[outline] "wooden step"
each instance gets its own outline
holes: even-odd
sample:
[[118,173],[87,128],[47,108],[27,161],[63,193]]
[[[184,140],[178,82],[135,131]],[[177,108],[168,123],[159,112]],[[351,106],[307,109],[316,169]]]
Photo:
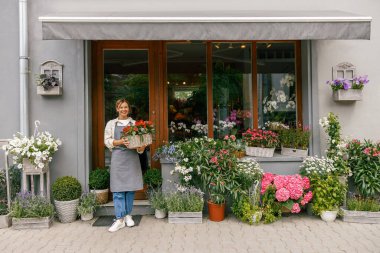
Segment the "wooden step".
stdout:
[[[134,203],[132,211],[132,215],[149,215],[154,214],[154,209],[151,208],[151,203],[147,200],[134,200]],[[101,205],[98,208],[95,213],[95,216],[113,216],[115,215],[114,210],[114,205],[113,201],[108,202],[108,203]]]

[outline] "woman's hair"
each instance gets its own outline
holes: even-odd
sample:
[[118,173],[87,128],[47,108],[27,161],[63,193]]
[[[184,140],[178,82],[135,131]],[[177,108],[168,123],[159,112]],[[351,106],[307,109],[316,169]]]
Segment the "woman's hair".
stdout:
[[127,103],[129,108],[130,106],[130,105],[128,101],[124,98],[119,99],[117,100],[115,105],[117,110],[119,106],[123,103]]

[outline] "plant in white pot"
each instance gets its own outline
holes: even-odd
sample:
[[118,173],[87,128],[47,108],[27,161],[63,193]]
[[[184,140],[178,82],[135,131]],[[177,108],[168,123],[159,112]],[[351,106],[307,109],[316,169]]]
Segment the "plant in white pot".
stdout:
[[157,190],[152,189],[149,193],[149,200],[151,204],[152,208],[156,209],[155,210],[155,217],[159,219],[165,218],[166,216],[167,210],[165,194],[160,190],[162,189],[155,189]]
[[83,221],[87,221],[93,219],[94,215],[94,213],[98,205],[97,202],[96,195],[94,192],[91,192],[87,193],[83,193],[80,199],[80,202],[78,207],[77,208],[78,213],[81,217],[82,222]]
[[97,169],[91,171],[89,175],[89,187],[96,195],[96,197],[98,204],[104,204],[108,202],[108,197],[110,182],[110,175],[109,171],[105,168],[95,168]]
[[342,204],[344,200],[345,196],[347,190],[345,185],[341,184],[338,177],[333,175],[328,175],[324,177],[311,177],[311,186],[313,190],[313,207],[312,209],[314,213],[321,216],[322,220],[329,222],[335,221],[339,208]]
[[67,223],[75,221],[77,217],[77,208],[79,204],[79,199],[81,195],[82,189],[81,185],[77,179],[73,177],[69,176],[65,176],[60,178],[59,178],[53,183],[52,187],[52,191],[54,202],[58,215],[59,220],[63,223]]

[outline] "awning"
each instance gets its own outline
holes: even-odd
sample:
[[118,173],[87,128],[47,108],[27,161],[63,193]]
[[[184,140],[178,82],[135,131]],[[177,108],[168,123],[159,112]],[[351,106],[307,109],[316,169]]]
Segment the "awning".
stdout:
[[339,11],[226,11],[200,12],[183,11],[175,12],[158,12],[101,13],[80,13],[60,14],[38,17],[42,23],[43,39],[47,40],[58,39],[103,40],[312,40],[335,39],[370,39],[371,17],[358,15]]

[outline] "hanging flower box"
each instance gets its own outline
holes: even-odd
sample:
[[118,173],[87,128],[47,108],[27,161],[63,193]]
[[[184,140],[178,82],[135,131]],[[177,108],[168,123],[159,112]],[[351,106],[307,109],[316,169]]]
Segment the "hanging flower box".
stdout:
[[360,89],[351,89],[343,90],[345,89],[341,89],[337,90],[334,90],[333,93],[333,97],[334,101],[357,101],[362,100],[362,90]]
[[48,89],[43,89],[45,88],[41,86],[37,86],[37,94],[40,95],[46,95],[51,96],[58,95],[62,95],[62,90],[63,90],[61,86],[55,86]]
[[270,148],[252,147],[246,146],[245,148],[247,156],[265,157],[273,157],[275,149],[276,148]]
[[141,135],[132,135],[127,137],[129,142],[128,148],[132,149],[135,148],[143,146],[146,146],[152,144],[152,135],[150,134],[145,134]]
[[308,155],[308,149],[305,150],[301,149],[295,149],[291,148],[281,147],[281,155],[291,156],[298,157],[307,157]]

